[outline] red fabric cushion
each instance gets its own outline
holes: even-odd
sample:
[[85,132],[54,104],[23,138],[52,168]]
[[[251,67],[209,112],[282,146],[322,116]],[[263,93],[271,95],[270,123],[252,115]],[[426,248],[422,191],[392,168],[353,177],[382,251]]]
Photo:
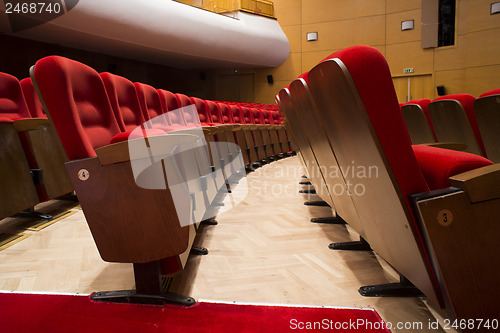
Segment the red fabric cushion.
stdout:
[[198,114],[199,119],[202,124],[211,123],[212,123],[211,116],[208,111],[207,105],[205,101],[199,98],[193,97],[190,98],[192,104],[195,104]]
[[476,139],[483,154],[483,156],[487,156],[486,152],[482,138],[477,121],[474,110],[473,104],[476,99],[474,96],[467,94],[450,94],[452,95],[447,95],[436,98],[434,101],[443,100],[455,100],[459,102],[463,106],[468,119],[476,137]]
[[11,75],[4,73],[0,73],[0,115],[5,118],[14,119],[31,118],[31,115],[26,104],[22,90],[19,82],[17,78]]
[[494,164],[486,158],[471,153],[455,151],[447,149],[443,149],[439,148],[420,145],[414,145],[412,147],[418,163],[431,190],[442,189],[450,186],[449,177],[485,166]]
[[224,103],[217,103],[219,104],[219,108],[221,112],[222,119],[222,123],[226,124],[230,124],[234,123],[233,115],[228,105]]
[[223,123],[221,111],[219,106],[217,103],[210,101],[206,101],[207,110],[211,117],[211,123],[214,124],[219,124]]
[[142,125],[145,121],[139,102],[134,84],[129,80],[120,76],[105,72],[100,74],[106,89],[110,102],[118,124],[122,131],[131,131],[138,126]]
[[496,88],[498,89],[494,89],[483,93],[478,97],[484,97],[492,95],[499,95],[500,93],[500,88]]
[[251,109],[254,120],[254,124],[264,124],[264,121],[261,110],[254,108]]
[[112,137],[120,132],[119,128],[110,104],[101,78],[95,70],[79,62],[58,56],[48,56],[36,62],[34,70],[34,77],[43,97],[49,113],[68,156],[70,160],[78,159],[96,156],[94,149],[107,145]]
[[161,89],[157,89],[158,92],[162,106],[165,112],[172,111],[177,109],[180,107],[179,105],[175,94],[169,91]]
[[153,87],[149,85],[143,83],[135,82],[134,86],[136,90],[143,116],[146,121],[153,119],[167,112],[163,109],[157,90]]
[[242,123],[247,124],[254,124],[253,114],[251,110],[249,108],[245,107],[241,107],[242,117],[243,115]]
[[272,115],[274,122],[274,124],[278,125],[282,124],[282,119],[281,115],[279,111],[274,111],[273,110]]
[[428,191],[428,187],[411,148],[411,141],[402,117],[389,68],[386,59],[378,50],[367,46],[353,46],[332,54],[329,58],[339,58],[347,67],[353,79],[389,163],[409,208],[408,195]]
[[230,111],[232,114],[234,123],[239,124],[244,124],[243,116],[242,113],[241,108],[235,105],[230,105]]
[[126,141],[129,139],[134,139],[155,136],[166,135],[166,132],[162,130],[158,129],[154,128],[156,129],[147,129],[140,131],[136,131],[134,130],[120,133],[112,137],[110,141],[110,144]]
[[13,122],[13,120],[3,117],[0,117],[0,124],[12,124]]
[[30,113],[33,118],[47,118],[45,112],[33,85],[31,78],[25,78],[20,81],[20,83],[25,99],[27,105]]

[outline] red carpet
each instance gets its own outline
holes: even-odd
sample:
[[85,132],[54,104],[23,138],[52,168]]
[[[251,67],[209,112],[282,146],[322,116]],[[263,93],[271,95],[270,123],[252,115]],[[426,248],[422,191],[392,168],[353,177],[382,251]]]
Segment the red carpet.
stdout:
[[309,332],[322,331],[347,332],[391,332],[384,328],[383,321],[375,311],[368,309],[296,307],[243,305],[199,302],[192,307],[186,308],[168,305],[164,306],[153,306],[103,303],[93,302],[86,296],[48,295],[0,293],[0,331],[9,333],[26,332],[117,332],[121,333],[132,332],[237,332],[290,332],[305,331]]

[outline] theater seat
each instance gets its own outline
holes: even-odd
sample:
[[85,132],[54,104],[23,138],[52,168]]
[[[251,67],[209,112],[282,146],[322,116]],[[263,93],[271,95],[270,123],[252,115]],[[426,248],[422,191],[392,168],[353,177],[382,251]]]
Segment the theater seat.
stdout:
[[[111,262],[124,262],[133,263],[137,289],[133,295],[126,294],[125,299],[142,299],[136,294],[145,294],[145,298],[153,301],[165,292],[161,282],[161,275],[174,273],[182,269],[195,236],[192,220],[190,193],[180,191],[172,185],[183,180],[174,176],[180,174],[172,160],[163,159],[183,140],[193,140],[192,136],[177,136],[174,140],[170,135],[148,136],[148,145],[143,138],[109,145],[110,139],[121,131],[113,112],[102,79],[95,70],[76,61],[57,56],[50,56],[37,61],[31,72],[32,77],[38,87],[70,160],[66,165],[99,252],[103,260]],[[192,304],[193,300],[183,298],[183,304]],[[167,297],[161,301],[173,301]]]
[[0,92],[0,96],[3,102],[0,111],[1,116],[13,120],[15,127],[18,131],[30,168],[38,173],[37,190],[40,202],[46,201],[66,194],[73,191],[72,185],[64,166],[67,159],[58,137],[49,121],[45,115],[41,118],[32,118],[19,82],[16,78],[8,74],[0,73],[0,80],[2,87]]
[[500,88],[495,88],[497,89],[493,89],[489,91],[483,93],[479,96],[480,98],[483,97],[494,95],[500,95]]
[[[355,46],[333,53],[332,58],[319,64],[309,72],[308,83],[316,116],[331,129],[330,143],[337,159],[366,235],[366,239],[374,250],[402,275],[415,285],[435,304],[447,305],[457,318],[493,318],[496,299],[490,291],[495,285],[497,265],[493,254],[500,250],[497,239],[500,234],[500,227],[495,223],[491,223],[500,210],[500,197],[496,189],[500,183],[500,168],[496,165],[489,165],[478,168],[474,158],[473,163],[466,162],[467,156],[461,155],[460,164],[469,164],[470,170],[451,177],[449,182],[454,188],[441,188],[436,192],[432,192],[412,147],[401,114],[388,65],[382,54],[374,48],[363,46]],[[435,154],[430,160],[444,158],[442,151],[434,147],[426,147],[426,152]],[[349,165],[358,171],[362,169],[365,173],[346,172]],[[361,288],[362,293],[369,294],[374,288]],[[476,281],[472,276],[481,276],[484,280]],[[372,167],[373,174],[366,173]],[[453,156],[464,153],[452,152]]]
[[496,89],[482,94],[479,98],[474,101],[474,110],[477,120],[478,125],[487,155],[489,159],[496,163],[500,163],[500,131],[498,130],[500,127],[500,89]]
[[481,135],[474,112],[473,104],[475,100],[474,96],[467,94],[453,94],[451,95],[441,96],[428,105],[429,111],[438,141],[441,142],[460,142],[467,145],[465,151],[479,155],[487,156]]
[[20,81],[20,83],[26,103],[31,114],[32,118],[47,118],[43,109],[43,107],[34,88],[31,78],[25,78]]
[[430,189],[435,190],[450,187],[450,177],[468,171],[494,164],[491,161],[481,156],[464,152],[459,152],[451,150],[419,145],[412,146],[419,166],[423,174]]
[[[34,206],[40,201],[31,175],[30,170],[20,139],[11,119],[0,116],[0,219],[4,218]],[[3,99],[0,103],[0,109],[4,104]],[[2,83],[0,81],[0,88]]]
[[120,76],[105,72],[100,74],[102,79],[114,114],[119,127],[122,132],[130,132],[139,126],[143,126],[145,122],[144,115],[140,105],[135,86],[131,81],[121,76]]
[[432,101],[428,99],[420,99],[418,100],[413,100],[401,105],[401,110],[412,144],[417,144],[432,143],[437,141],[431,119],[428,110],[428,104]]

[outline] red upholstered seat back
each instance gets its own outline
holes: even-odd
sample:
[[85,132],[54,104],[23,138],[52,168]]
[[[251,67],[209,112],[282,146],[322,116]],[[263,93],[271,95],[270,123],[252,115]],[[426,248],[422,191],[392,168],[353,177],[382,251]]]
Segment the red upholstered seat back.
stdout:
[[496,88],[498,89],[494,89],[483,93],[478,97],[484,97],[492,95],[499,95],[500,93],[500,88]]
[[160,97],[160,99],[164,112],[172,111],[177,109],[180,107],[179,105],[175,94],[169,91],[162,89],[158,89],[158,93]]
[[36,92],[33,84],[31,78],[25,78],[20,81],[20,83],[25,99],[27,105],[30,113],[33,118],[45,118],[47,117],[44,110],[42,105]]
[[253,112],[249,108],[245,107],[241,107],[241,111],[243,118],[242,123],[247,124],[254,124]]
[[123,77],[106,72],[100,74],[107,92],[110,102],[118,124],[120,128],[123,132],[132,131],[139,126],[143,125],[145,121],[139,102],[134,84],[129,80]]
[[251,109],[254,121],[254,124],[264,124],[264,121],[261,110],[259,109],[253,108]]
[[226,124],[230,124],[234,123],[233,114],[231,111],[230,107],[227,104],[223,103],[218,103],[222,118],[222,123]]
[[367,46],[355,46],[333,53],[328,59],[339,58],[346,66],[355,84],[390,167],[408,206],[408,210],[412,211],[407,197],[411,194],[425,192],[430,190],[419,167],[412,149],[410,138],[403,120],[389,68],[385,58],[378,50]]
[[135,82],[134,86],[136,90],[143,116],[146,121],[150,120],[162,115],[164,112],[157,90],[153,87],[149,85],[143,83]]
[[211,117],[211,123],[215,124],[219,124],[223,123],[221,111],[219,106],[217,103],[210,101],[206,101],[207,109]]
[[275,125],[279,125],[282,124],[282,120],[281,115],[279,111],[274,111],[270,114],[272,114],[272,119],[273,117],[274,123]]
[[10,119],[12,120],[22,118],[31,118],[31,115],[26,104],[22,90],[19,82],[17,78],[11,75],[4,73],[0,73],[0,117]]
[[158,89],[158,92],[163,110],[165,111],[166,119],[168,124],[175,127],[178,126],[185,127],[186,125],[183,114],[179,109],[180,108],[175,94],[169,91],[161,89]]
[[119,128],[109,102],[102,79],[95,70],[79,62],[58,56],[48,56],[36,62],[34,69],[34,79],[39,88],[48,111],[70,160],[79,159],[96,156],[94,149],[107,145],[112,137],[120,132]]
[[463,106],[468,119],[474,132],[476,139],[483,154],[483,156],[486,156],[486,152],[482,138],[477,121],[474,110],[474,106],[475,97],[469,94],[452,94],[438,97],[433,101],[444,100],[455,100],[459,102]]
[[[188,112],[188,109],[182,112],[187,127],[199,127],[200,125],[200,120],[198,115],[197,117],[194,113]],[[179,107],[183,107],[184,108],[193,104],[193,103],[189,97],[183,94],[181,94],[177,93],[176,95],[175,93],[178,103]]]
[[269,109],[263,109],[262,111],[262,115],[264,122],[264,124],[268,125],[272,125],[274,122],[271,112]]
[[241,108],[235,105],[229,105],[230,111],[232,114],[233,118],[233,122],[236,124],[245,124],[242,113]]
[[211,119],[211,115],[209,114],[206,101],[196,97],[191,97],[190,99],[193,105],[194,104],[195,104],[199,119],[202,126],[207,126],[207,124],[212,123]]

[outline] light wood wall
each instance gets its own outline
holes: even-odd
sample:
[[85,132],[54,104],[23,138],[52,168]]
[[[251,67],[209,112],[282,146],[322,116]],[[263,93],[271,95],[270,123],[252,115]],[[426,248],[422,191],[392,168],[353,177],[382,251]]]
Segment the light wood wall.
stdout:
[[[373,46],[382,52],[387,59],[394,79],[400,103],[406,101],[408,76],[411,77],[411,98],[437,98],[436,85],[444,85],[447,93],[468,93],[476,96],[488,90],[500,87],[500,15],[489,15],[490,5],[495,0],[457,0],[455,45],[446,47],[421,49],[421,0],[274,0],[275,14],[290,42],[291,52],[289,57],[280,67],[273,69],[259,69],[255,71],[255,98],[256,102],[273,103],[276,93],[300,74],[310,69],[319,61],[333,52],[352,45],[361,44]],[[400,27],[403,20],[414,20],[415,29],[410,31],[401,31]],[[306,32],[318,32],[318,41],[306,42]],[[413,68],[414,72],[410,74],[403,74],[403,68]],[[268,84],[266,75],[273,75],[274,84]]]

